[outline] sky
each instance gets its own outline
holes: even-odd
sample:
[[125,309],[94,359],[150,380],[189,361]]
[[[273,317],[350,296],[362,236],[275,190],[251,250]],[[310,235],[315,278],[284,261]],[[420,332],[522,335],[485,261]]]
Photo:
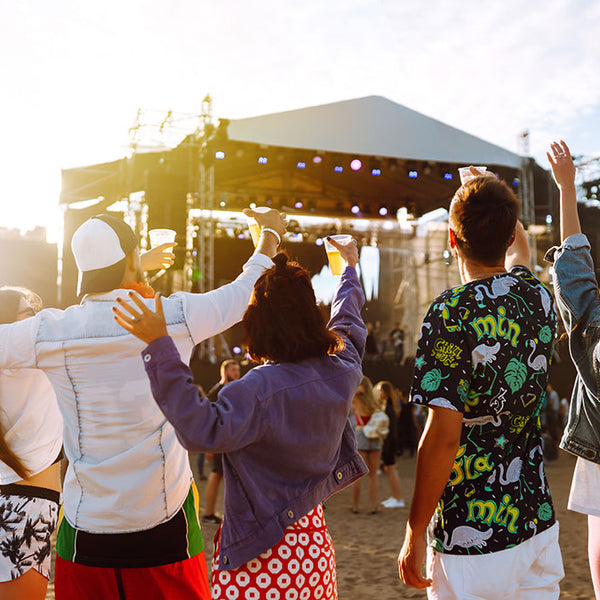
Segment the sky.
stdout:
[[61,169],[118,159],[127,152],[128,132],[139,108],[199,114],[204,95],[212,94],[215,117],[240,118],[371,95],[382,96],[519,153],[518,134],[526,129],[530,131],[530,152],[543,166],[548,142],[561,137],[569,142],[574,154],[600,157],[600,3],[592,0],[506,0],[500,3],[484,0],[408,2],[404,0],[307,0],[296,2],[281,0],[151,0],[105,0],[96,3],[71,0],[12,0],[0,4],[0,216],[0,226],[27,228],[46,225],[53,236],[61,216],[58,207]]

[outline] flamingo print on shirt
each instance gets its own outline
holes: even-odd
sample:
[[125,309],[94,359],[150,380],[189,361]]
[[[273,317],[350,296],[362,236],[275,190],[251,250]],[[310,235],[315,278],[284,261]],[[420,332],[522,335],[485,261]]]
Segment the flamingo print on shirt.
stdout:
[[523,267],[515,267],[509,273],[471,282],[444,292],[431,305],[423,324],[416,354],[415,373],[411,395],[411,402],[463,412],[463,424],[460,445],[448,483],[439,502],[432,546],[438,551],[455,554],[479,554],[499,551],[514,546],[551,527],[555,520],[543,466],[539,414],[544,399],[556,325],[556,318],[551,295],[530,271]]

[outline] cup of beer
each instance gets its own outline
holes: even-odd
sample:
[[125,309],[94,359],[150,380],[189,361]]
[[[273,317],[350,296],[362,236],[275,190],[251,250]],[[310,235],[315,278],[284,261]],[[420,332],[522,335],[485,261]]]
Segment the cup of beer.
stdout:
[[[337,249],[324,238],[324,243],[329,263],[330,270],[333,275],[341,275],[341,274],[345,267],[345,261]],[[353,236],[344,234],[342,235],[336,235],[328,236],[341,245],[345,245],[350,244]]]
[[[261,231],[261,228],[253,217],[246,216],[247,221],[252,239],[255,248],[258,243]],[[262,213],[268,212],[271,208],[267,207],[260,206],[253,209],[255,212]]]
[[[461,184],[462,185],[476,176],[471,173],[469,165],[465,167],[458,168],[460,176]],[[474,168],[478,170],[483,176],[487,170],[487,166],[475,166]]]
[[176,231],[169,229],[153,229],[148,232],[150,240],[150,244],[152,249],[160,245],[167,243],[175,243]]

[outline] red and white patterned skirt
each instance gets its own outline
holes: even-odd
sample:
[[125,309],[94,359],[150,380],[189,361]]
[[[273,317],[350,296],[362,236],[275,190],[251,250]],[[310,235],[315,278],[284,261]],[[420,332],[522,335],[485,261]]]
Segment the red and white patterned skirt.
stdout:
[[235,570],[227,571],[219,570],[220,528],[215,537],[215,546],[213,555],[211,579],[213,600],[337,600],[337,583],[334,547],[325,522],[322,504],[318,506],[285,530],[283,539],[270,549]]

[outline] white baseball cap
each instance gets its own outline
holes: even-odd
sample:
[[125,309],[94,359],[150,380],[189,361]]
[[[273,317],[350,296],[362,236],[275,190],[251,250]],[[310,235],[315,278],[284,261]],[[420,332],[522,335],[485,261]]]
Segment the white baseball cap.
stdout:
[[125,222],[118,218],[110,215],[100,214],[84,222],[74,233],[71,244],[72,249],[79,272],[78,285],[78,295],[110,291],[118,287],[125,272],[126,258],[137,246],[137,239],[132,229]]

